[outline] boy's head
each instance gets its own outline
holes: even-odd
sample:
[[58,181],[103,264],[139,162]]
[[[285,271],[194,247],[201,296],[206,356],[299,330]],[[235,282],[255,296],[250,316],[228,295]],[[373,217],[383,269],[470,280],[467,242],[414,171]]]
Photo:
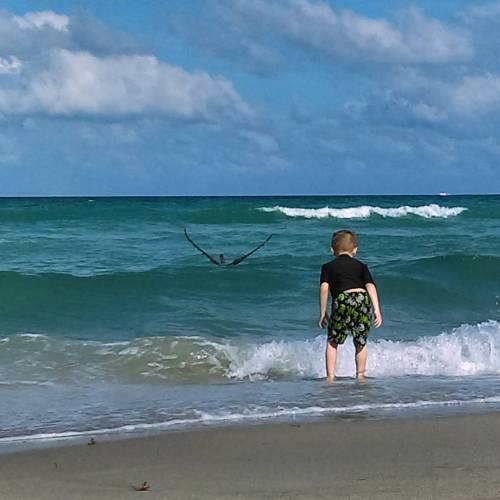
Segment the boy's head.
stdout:
[[347,230],[341,230],[333,233],[331,243],[331,247],[335,256],[337,256],[342,253],[355,254],[357,250],[358,245],[357,238],[354,232]]

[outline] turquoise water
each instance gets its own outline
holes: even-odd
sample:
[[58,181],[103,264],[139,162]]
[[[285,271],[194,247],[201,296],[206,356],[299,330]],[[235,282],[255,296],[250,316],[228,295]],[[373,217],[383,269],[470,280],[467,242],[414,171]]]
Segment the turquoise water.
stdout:
[[[0,397],[0,439],[102,432],[115,428],[124,431],[274,418],[283,419],[332,415],[376,415],[422,409],[439,412],[452,408],[492,407],[499,404],[500,366],[500,196],[361,196],[351,197],[0,199]],[[357,231],[360,242],[358,257],[369,265],[378,287],[384,315],[384,327],[372,330],[368,369],[372,378],[362,387],[351,378],[354,372],[352,345],[346,345],[340,354],[339,383],[328,387],[323,380],[324,333],[316,328],[318,279],[321,264],[330,259],[329,246],[331,232],[345,227]],[[270,243],[235,268],[216,268],[185,240],[184,226],[198,244],[215,256],[224,253],[229,261],[245,253],[273,233]]]

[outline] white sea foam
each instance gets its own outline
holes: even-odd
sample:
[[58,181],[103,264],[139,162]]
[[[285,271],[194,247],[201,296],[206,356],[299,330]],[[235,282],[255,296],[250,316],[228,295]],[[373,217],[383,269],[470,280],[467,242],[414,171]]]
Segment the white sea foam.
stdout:
[[[492,320],[475,325],[463,325],[450,333],[443,333],[437,336],[425,336],[412,341],[375,340],[376,333],[374,329],[368,361],[368,372],[370,376],[382,377],[416,375],[431,376],[465,376],[489,374],[500,374],[500,323]],[[316,377],[324,376],[323,354],[325,346],[324,334],[311,340],[295,341],[274,341],[244,348],[223,348],[231,361],[226,373],[228,377],[257,379],[268,378],[275,376]],[[339,351],[338,376],[354,376],[354,348],[348,340]]]
[[[52,357],[54,347],[71,350],[55,352],[54,362],[62,358],[66,366],[69,357],[80,382],[90,369],[83,370],[75,355],[83,345],[86,364],[97,363],[100,367],[97,376],[101,383],[103,376],[128,377],[135,372],[146,383],[156,378],[165,379],[171,367],[185,371],[188,379],[193,370],[202,369],[198,374],[205,382],[209,375],[240,380],[322,378],[324,374],[324,358],[325,336],[322,334],[307,340],[285,340],[260,343],[229,341],[210,341],[200,338],[179,337],[175,340],[158,337],[130,341],[130,346],[139,348],[123,355],[123,345],[117,345],[110,353],[110,361],[103,363],[103,357],[92,358],[100,344],[74,341],[54,344],[48,349],[32,351]],[[471,376],[500,374],[500,322],[491,320],[474,325],[464,325],[436,336],[425,336],[409,341],[376,340],[377,330],[373,331],[368,362],[368,376],[377,378],[413,376],[448,376],[465,378]],[[457,393],[445,393],[428,397],[423,394],[411,401],[379,399],[374,400],[309,402],[302,406],[291,402],[281,404],[237,405],[233,408],[190,409],[186,415],[176,415],[159,422],[127,423],[126,417],[121,425],[85,430],[67,428],[58,432],[42,432],[38,434],[6,437],[0,439],[0,443],[13,443],[25,441],[72,439],[93,435],[132,433],[258,420],[353,413],[419,409],[419,408],[476,404],[500,404],[500,395],[486,395],[479,397],[474,392],[465,394],[463,398]],[[349,341],[339,351],[338,376],[354,376],[354,349]],[[19,384],[32,385],[31,378],[21,378],[8,380],[2,379],[2,386]],[[31,349],[32,339],[18,336],[16,343]],[[43,362],[35,359],[35,372]],[[178,357],[184,357],[181,368]]]
[[33,333],[22,333],[18,335],[23,338],[34,339],[42,339],[44,340],[49,338],[46,335]]
[[[284,339],[258,343],[232,340],[210,340],[199,337],[154,337],[137,339],[117,345],[72,341],[61,342],[53,338],[44,350],[34,346],[32,337],[11,337],[14,341],[4,345],[0,355],[0,375],[4,384],[16,384],[20,379],[37,383],[103,378],[152,383],[165,380],[207,382],[223,378],[246,380],[319,378],[324,376],[324,361],[325,335],[321,334],[309,339],[301,340]],[[412,375],[431,376],[467,376],[500,374],[500,322],[491,320],[475,325],[464,325],[436,336],[423,336],[414,340],[377,340],[377,330],[372,330],[368,363],[368,374],[375,377],[396,377]],[[342,376],[354,376],[354,349],[349,339],[339,351],[338,374]],[[18,358],[25,360],[21,368],[17,362]]]
[[215,412],[193,411],[198,416],[189,418],[179,418],[161,422],[128,424],[115,427],[94,429],[82,431],[72,430],[60,432],[52,432],[15,436],[8,436],[0,438],[0,444],[10,444],[22,442],[45,441],[76,439],[92,436],[147,432],[190,427],[222,424],[230,422],[239,423],[247,421],[257,421],[273,419],[287,419],[295,417],[309,417],[346,414],[390,410],[415,410],[432,407],[449,406],[459,406],[479,404],[500,404],[500,396],[478,398],[460,400],[462,399],[421,400],[403,403],[399,402],[384,403],[378,402],[341,406],[320,406],[316,405],[304,407],[278,407],[274,409],[263,407],[243,409],[239,412],[231,412],[227,411]]
[[267,212],[279,212],[291,217],[314,218],[321,219],[330,217],[343,219],[362,218],[367,218],[373,215],[395,218],[411,215],[415,215],[425,218],[446,218],[459,215],[468,209],[464,207],[445,207],[434,204],[419,206],[403,206],[392,208],[387,208],[366,205],[357,207],[339,208],[332,208],[328,207],[318,208],[299,208],[278,206],[268,207],[262,207],[258,209]]

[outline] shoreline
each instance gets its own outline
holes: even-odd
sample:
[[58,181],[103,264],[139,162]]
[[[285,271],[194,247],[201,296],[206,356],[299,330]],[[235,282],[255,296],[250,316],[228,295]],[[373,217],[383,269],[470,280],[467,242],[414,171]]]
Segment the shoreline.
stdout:
[[131,487],[147,481],[151,487],[148,498],[182,499],[187,498],[237,498],[241,499],[272,498],[381,498],[492,499],[500,496],[500,412],[483,414],[382,420],[335,420],[307,423],[265,423],[257,425],[165,432],[153,435],[105,441],[96,440],[96,445],[80,444],[10,452],[0,455],[0,498],[7,500],[38,499],[120,499],[139,494]]
[[367,412],[357,409],[340,413],[328,412],[318,414],[300,413],[294,413],[265,417],[252,417],[241,419],[222,418],[211,422],[201,421],[185,425],[168,422],[137,424],[137,428],[133,425],[128,424],[114,428],[100,428],[91,430],[73,431],[64,431],[60,433],[46,433],[5,437],[0,438],[0,457],[13,453],[26,452],[64,447],[80,446],[87,443],[90,439],[95,439],[101,442],[110,442],[152,438],[173,433],[185,433],[267,426],[325,424],[334,425],[339,422],[368,422],[449,418],[468,416],[478,416],[500,413],[500,406],[497,400],[493,403],[481,398],[478,400],[462,402],[451,401],[447,403],[440,402],[436,405],[429,404],[409,409],[403,405],[397,408],[404,411],[392,411],[385,413],[385,408],[378,408],[379,411]]

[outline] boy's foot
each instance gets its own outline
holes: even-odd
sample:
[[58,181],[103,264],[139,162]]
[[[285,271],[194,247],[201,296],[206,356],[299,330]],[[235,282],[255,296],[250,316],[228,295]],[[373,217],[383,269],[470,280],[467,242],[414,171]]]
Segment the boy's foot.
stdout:
[[332,384],[335,380],[335,376],[328,376],[326,379],[326,380],[328,384]]
[[365,381],[365,371],[359,371],[361,372],[357,372],[356,376],[359,382],[360,381]]

